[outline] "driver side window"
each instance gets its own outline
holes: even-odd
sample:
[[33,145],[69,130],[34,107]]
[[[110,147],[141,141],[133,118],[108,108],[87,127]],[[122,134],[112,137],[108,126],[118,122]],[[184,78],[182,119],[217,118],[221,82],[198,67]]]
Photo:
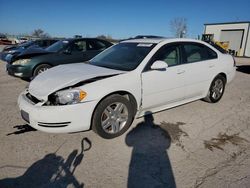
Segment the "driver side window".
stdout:
[[82,52],[86,51],[86,41],[75,41],[77,42],[73,42],[71,47],[71,51],[74,52]]
[[180,63],[180,51],[178,45],[171,46],[167,45],[168,46],[164,46],[158,50],[158,53],[157,51],[153,58],[153,62],[154,62],[158,60],[159,60],[163,61],[167,63],[169,67],[177,65]]

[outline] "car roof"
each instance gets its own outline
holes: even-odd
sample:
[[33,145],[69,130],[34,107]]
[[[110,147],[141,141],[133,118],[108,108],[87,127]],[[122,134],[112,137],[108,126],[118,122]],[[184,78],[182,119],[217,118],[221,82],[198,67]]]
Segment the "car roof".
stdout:
[[159,43],[165,40],[165,38],[146,38],[142,39],[130,39],[122,41],[120,42],[123,43]]
[[202,41],[194,39],[180,38],[147,38],[143,39],[132,39],[123,41],[120,43],[152,43],[157,44],[163,42],[169,43],[170,42],[194,42],[203,43]]
[[104,39],[94,38],[67,38],[63,39],[60,40],[64,40],[71,41],[84,40],[102,40]]
[[61,39],[53,38],[41,38],[43,39],[38,39],[32,41],[57,41]]

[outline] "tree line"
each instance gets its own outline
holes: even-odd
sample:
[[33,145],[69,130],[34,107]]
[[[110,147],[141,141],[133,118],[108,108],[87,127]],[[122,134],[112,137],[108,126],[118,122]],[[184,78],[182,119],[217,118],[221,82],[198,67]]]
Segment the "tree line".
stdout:
[[[179,38],[183,38],[187,37],[188,26],[187,25],[187,19],[182,17],[176,17],[170,21],[169,28],[173,36]],[[42,29],[38,28],[39,29],[36,29],[29,35],[26,36],[37,38],[50,38],[51,36],[46,32]],[[119,40],[115,39],[110,35],[98,35],[97,38],[108,40],[112,42],[115,42]],[[80,35],[74,35],[77,36],[82,36]]]

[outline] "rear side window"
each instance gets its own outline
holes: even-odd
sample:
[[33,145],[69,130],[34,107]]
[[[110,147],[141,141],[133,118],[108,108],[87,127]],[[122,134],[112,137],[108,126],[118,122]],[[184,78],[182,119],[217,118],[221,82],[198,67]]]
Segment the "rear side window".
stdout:
[[101,41],[97,40],[91,40],[93,41],[89,40],[88,43],[88,50],[103,50],[107,48],[105,44]]
[[188,43],[183,45],[185,53],[186,61],[186,63],[189,63],[201,61],[212,59],[218,58],[217,57],[217,53],[213,51],[213,50],[206,46],[202,44],[192,43]]

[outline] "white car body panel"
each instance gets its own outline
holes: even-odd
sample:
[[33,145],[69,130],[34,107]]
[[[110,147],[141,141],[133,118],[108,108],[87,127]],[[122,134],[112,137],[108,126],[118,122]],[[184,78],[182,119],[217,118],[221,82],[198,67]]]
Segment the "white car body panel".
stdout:
[[[18,104],[21,110],[29,113],[29,124],[34,128],[46,132],[57,133],[59,129],[61,133],[66,132],[75,132],[83,130],[89,130],[91,121],[84,121],[85,119],[87,120],[91,119],[91,114],[95,107],[96,103],[92,101],[84,103],[84,105],[80,104],[73,105],[55,106],[44,106],[36,105],[32,104],[26,96],[24,95],[28,92],[24,92],[19,95]],[[70,122],[68,126],[62,127],[55,127],[57,126],[62,124],[62,122]],[[53,128],[48,128],[48,126],[56,126]],[[41,122],[45,127],[39,125]],[[76,112],[82,113],[80,115]],[[50,124],[52,123],[58,123],[56,124]]]
[[40,99],[47,100],[48,95],[58,90],[66,87],[71,86],[81,81],[85,80],[99,76],[111,75],[123,73],[125,71],[119,71],[91,65],[83,63],[75,63],[77,64],[65,65],[61,65],[46,71],[46,74],[41,74],[36,77],[30,84],[29,88],[29,92],[33,95]]
[[86,101],[90,101],[97,100],[98,102],[106,96],[112,93],[119,91],[125,91],[132,94],[135,98],[137,102],[138,105],[140,105],[141,95],[141,82],[140,75],[139,75],[132,71],[133,72],[129,72],[112,77],[101,80],[100,79],[98,84],[97,86],[95,82],[79,87],[80,88],[87,93],[87,96]]
[[[173,66],[175,67],[170,67],[165,70],[153,70],[145,72],[142,73],[142,88],[143,92],[142,97],[142,108],[148,110],[157,106],[161,106],[165,104],[171,103],[178,100],[182,99],[183,95],[184,92],[185,94],[185,79],[184,74],[178,74],[179,68],[178,66]],[[175,77],[175,81],[174,83],[172,77]],[[158,83],[165,83],[163,84],[156,84]]]
[[[19,108],[29,114],[30,125],[35,128],[42,131],[59,133],[64,132],[72,132],[88,130],[91,128],[91,119],[94,111],[99,102],[108,95],[117,92],[127,92],[134,96],[137,103],[137,112],[136,117],[142,116],[148,113],[152,113],[203,98],[207,95],[209,87],[213,79],[220,73],[226,74],[227,79],[227,83],[231,81],[235,74],[235,70],[233,58],[229,55],[225,55],[206,43],[200,41],[188,39],[136,39],[122,42],[149,43],[157,44],[138,66],[135,70],[129,72],[121,71],[99,67],[86,64],[72,64],[59,66],[51,69],[37,76],[29,85],[28,92],[43,102],[34,105],[25,95],[26,91],[20,94],[18,101]],[[151,58],[162,46],[174,42],[195,42],[203,44],[214,50],[218,55],[218,59],[210,60],[187,64],[185,64],[169,67],[165,70],[152,70],[145,72],[143,71],[146,65]],[[107,78],[98,80],[78,87],[87,93],[86,98],[81,103],[69,105],[55,106],[43,106],[44,102],[48,99],[48,95],[59,90],[73,85],[84,80],[107,75],[116,75]],[[56,127],[56,123],[70,122],[69,126],[65,127]],[[39,122],[48,123],[49,127],[38,126]]]

